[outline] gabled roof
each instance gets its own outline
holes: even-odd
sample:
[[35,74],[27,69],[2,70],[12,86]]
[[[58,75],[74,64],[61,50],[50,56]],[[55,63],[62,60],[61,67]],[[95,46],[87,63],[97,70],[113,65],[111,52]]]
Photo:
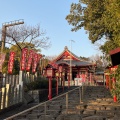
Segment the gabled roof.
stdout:
[[[81,61],[80,58],[70,51],[68,50],[67,46],[65,46],[64,51],[59,55],[57,55],[59,56],[52,61],[56,62],[60,60],[61,58],[62,60],[62,57],[66,55],[66,57],[69,56],[71,56],[72,59],[79,61]],[[68,59],[70,59],[69,57]]]

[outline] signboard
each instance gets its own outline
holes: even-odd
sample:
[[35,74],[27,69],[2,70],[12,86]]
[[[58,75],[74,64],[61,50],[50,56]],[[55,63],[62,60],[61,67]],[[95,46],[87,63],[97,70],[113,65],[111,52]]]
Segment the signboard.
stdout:
[[75,86],[82,86],[83,84],[82,78],[77,78],[73,79],[75,80]]
[[75,86],[78,86],[78,78],[74,78],[75,84]]

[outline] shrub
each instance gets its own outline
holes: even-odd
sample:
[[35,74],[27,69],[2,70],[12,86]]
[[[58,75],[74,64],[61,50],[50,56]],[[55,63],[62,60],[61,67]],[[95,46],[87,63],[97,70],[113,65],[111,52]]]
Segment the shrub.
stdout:
[[117,99],[120,103],[120,65],[118,65],[118,67],[115,73],[110,76],[113,77],[116,79],[116,83],[112,85],[115,87],[111,90],[112,96],[116,95],[117,97]]
[[[38,80],[31,82],[27,84],[25,90],[27,91],[31,90],[44,89],[48,89],[49,87],[49,80],[47,79],[41,79],[43,80],[39,79]],[[56,86],[56,80],[52,80],[52,88],[55,88]]]

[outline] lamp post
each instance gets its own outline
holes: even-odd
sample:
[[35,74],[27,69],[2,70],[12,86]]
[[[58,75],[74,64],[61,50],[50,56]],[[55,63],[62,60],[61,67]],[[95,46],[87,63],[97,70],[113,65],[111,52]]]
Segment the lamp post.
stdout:
[[70,83],[72,80],[72,42],[76,42],[74,40],[70,40],[70,50],[71,48],[70,57]]
[[52,98],[52,78],[54,75],[54,73],[53,68],[47,68],[46,70],[46,74],[49,81],[49,88],[48,99],[51,100]]
[[56,95],[58,95],[58,84],[59,72],[56,72]]

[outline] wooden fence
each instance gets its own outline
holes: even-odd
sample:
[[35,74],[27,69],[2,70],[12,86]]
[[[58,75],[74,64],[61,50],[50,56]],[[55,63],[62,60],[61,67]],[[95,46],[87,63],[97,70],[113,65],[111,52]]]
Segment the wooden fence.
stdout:
[[24,84],[27,83],[25,84],[32,82],[30,81],[34,81],[38,79],[38,77],[35,73],[35,75],[32,75],[28,73],[23,73],[22,76],[22,80],[20,80],[20,75],[12,75],[4,74],[3,77],[0,78],[0,110],[6,108],[7,108],[13,105],[17,104],[21,102],[23,102],[23,93],[24,95],[23,86],[23,82]]

